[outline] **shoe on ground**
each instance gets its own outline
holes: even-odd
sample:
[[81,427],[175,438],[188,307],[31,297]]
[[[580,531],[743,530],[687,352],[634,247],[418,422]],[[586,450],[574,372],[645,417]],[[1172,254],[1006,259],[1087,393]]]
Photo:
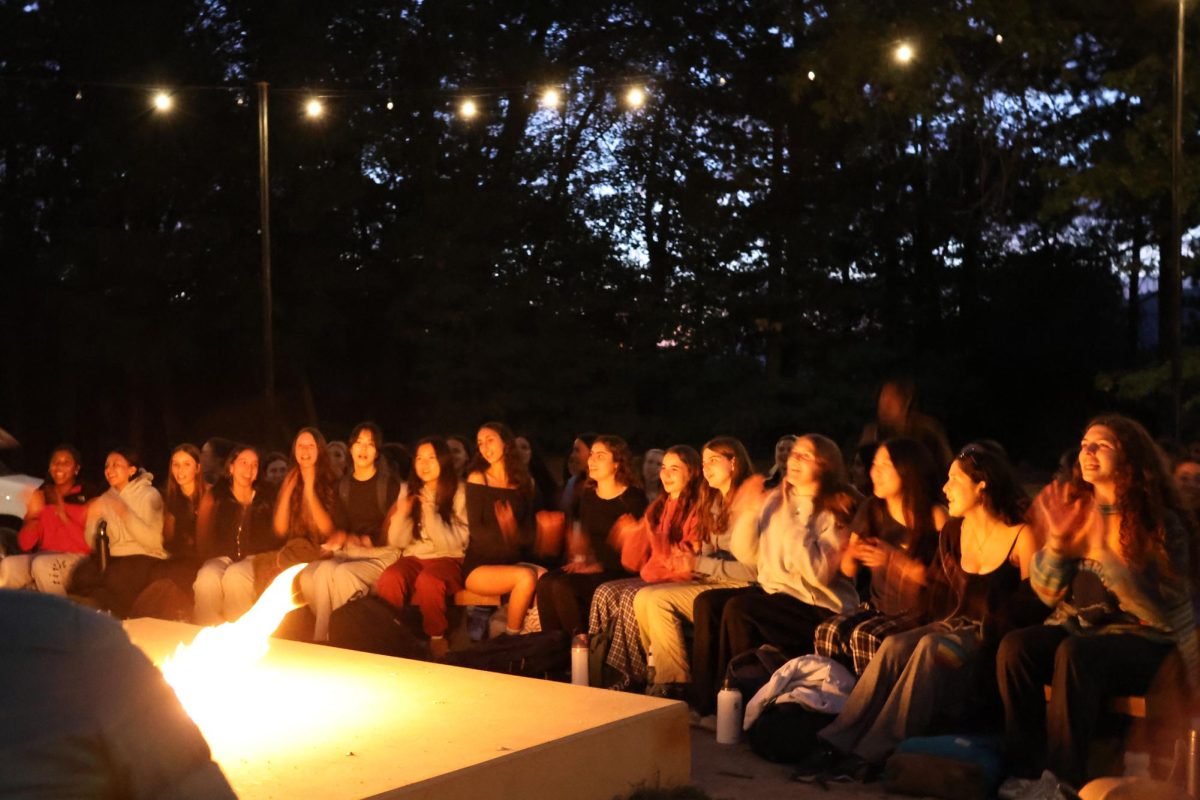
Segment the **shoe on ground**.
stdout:
[[804,783],[813,783],[826,779],[835,763],[841,759],[841,755],[828,745],[821,742],[799,762],[793,776],[793,780]]
[[651,683],[646,687],[645,694],[648,696],[671,700],[681,701],[685,700],[688,685],[680,683]]
[[881,766],[867,761],[854,754],[850,753],[839,756],[830,767],[825,776],[830,782],[867,783],[878,781],[882,771]]

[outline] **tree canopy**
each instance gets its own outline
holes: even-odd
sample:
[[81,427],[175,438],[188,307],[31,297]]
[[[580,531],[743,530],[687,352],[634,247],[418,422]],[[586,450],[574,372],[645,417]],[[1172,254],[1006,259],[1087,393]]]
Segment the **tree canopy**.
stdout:
[[[1107,0],[1032,0],[628,1],[288,2],[0,2],[0,83],[4,376],[0,421],[38,455],[62,438],[88,448],[123,439],[155,448],[216,434],[280,444],[291,427],[316,422],[338,438],[359,418],[376,418],[394,440],[461,429],[498,417],[558,448],[580,429],[619,431],[640,447],[736,434],[764,454],[779,433],[818,430],[848,442],[872,412],[876,388],[888,375],[911,374],[955,441],[995,437],[1021,457],[1045,462],[1074,441],[1087,413],[1121,404],[1153,425],[1164,415],[1160,397],[1117,393],[1111,375],[1154,364],[1157,355],[1138,339],[1137,281],[1156,272],[1156,249],[1169,230],[1172,4]],[[256,82],[268,81],[276,355],[280,400],[274,420],[262,406]],[[1196,113],[1185,107],[1185,230],[1196,226]],[[155,114],[148,97],[154,85],[174,93],[171,113]],[[309,95],[321,96],[327,112],[312,121],[301,110]],[[630,110],[623,94],[644,86],[646,103]],[[561,105],[539,105],[544,86],[558,87]],[[1200,79],[1200,55],[1188,61],[1188,86]],[[893,56],[902,42],[916,53],[906,65]],[[479,108],[469,121],[458,112],[464,98]]]

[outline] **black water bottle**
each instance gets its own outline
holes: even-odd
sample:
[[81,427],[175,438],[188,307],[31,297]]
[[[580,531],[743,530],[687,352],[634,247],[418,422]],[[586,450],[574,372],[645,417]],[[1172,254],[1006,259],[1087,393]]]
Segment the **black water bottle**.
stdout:
[[105,572],[107,568],[109,556],[109,537],[107,533],[107,521],[102,519],[97,525],[96,540],[96,551],[99,557],[100,571]]

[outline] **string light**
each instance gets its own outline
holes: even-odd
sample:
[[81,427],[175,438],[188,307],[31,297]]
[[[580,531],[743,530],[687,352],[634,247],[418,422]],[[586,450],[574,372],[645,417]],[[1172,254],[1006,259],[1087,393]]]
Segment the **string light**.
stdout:
[[464,119],[470,120],[477,116],[478,112],[478,108],[475,102],[470,99],[464,99],[459,106],[459,114]]
[[911,62],[915,56],[914,48],[908,42],[903,42],[898,45],[895,50],[894,55],[896,61],[901,64],[907,64]]
[[807,76],[808,80],[813,81],[815,80],[816,76],[816,75],[815,71],[808,71]]
[[633,109],[637,109],[643,106],[646,100],[646,93],[640,86],[633,86],[627,90],[624,98],[627,105]]
[[394,102],[390,99],[388,99],[386,103],[386,108],[390,111],[394,109]]
[[1002,44],[1004,39],[1003,35],[1001,34],[996,34],[995,39],[996,43],[998,44]]
[[540,99],[540,104],[545,108],[557,108],[561,101],[561,94],[557,88],[553,87],[548,87],[543,92]]
[[83,97],[83,93],[82,90],[77,90],[75,94],[75,100],[77,101],[81,101]]
[[324,112],[324,107],[320,100],[314,97],[309,99],[305,105],[305,112],[308,117],[314,119],[321,117]]
[[173,100],[170,95],[163,91],[157,91],[153,97],[153,105],[156,110],[163,113],[170,111],[173,105]]

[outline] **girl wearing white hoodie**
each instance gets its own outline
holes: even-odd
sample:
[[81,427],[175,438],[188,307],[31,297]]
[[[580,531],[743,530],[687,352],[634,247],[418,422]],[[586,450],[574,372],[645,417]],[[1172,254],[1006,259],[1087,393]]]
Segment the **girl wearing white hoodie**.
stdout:
[[[116,448],[107,455],[103,472],[110,488],[93,502],[89,508],[85,524],[85,539],[93,552],[92,560],[76,572],[77,593],[81,587],[104,607],[118,617],[127,617],[139,593],[156,578],[156,568],[168,557],[163,542],[163,500],[152,484],[153,475],[142,468],[138,454],[129,448]],[[106,523],[109,551],[106,571],[99,572],[97,545],[97,533],[101,522]],[[90,564],[94,569],[83,569]]]
[[758,585],[742,590],[714,590],[697,597],[694,618],[701,619],[700,605],[711,601],[725,604],[720,615],[707,611],[702,616],[720,620],[719,637],[697,635],[694,645],[693,672],[697,702],[703,712],[709,710],[715,702],[716,686],[733,657],[769,642],[792,656],[812,653],[814,628],[831,615],[847,612],[860,603],[852,582],[840,570],[841,557],[850,537],[847,526],[860,496],[848,484],[843,460],[837,444],[822,435],[807,434],[796,439],[789,457],[783,483],[760,498],[746,492],[735,505],[730,551],[743,564],[756,567]]

